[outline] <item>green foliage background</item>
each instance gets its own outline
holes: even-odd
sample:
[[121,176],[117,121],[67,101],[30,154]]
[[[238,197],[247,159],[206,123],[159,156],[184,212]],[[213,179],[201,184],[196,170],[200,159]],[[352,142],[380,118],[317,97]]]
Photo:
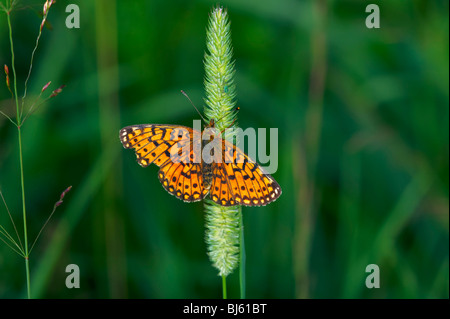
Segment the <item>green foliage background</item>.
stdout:
[[[278,170],[274,175],[284,192],[276,202],[261,208],[243,208],[247,261],[247,298],[449,298],[449,1],[371,1],[380,5],[381,29],[368,29],[365,25],[367,1],[230,0],[219,3],[228,9],[232,27],[240,127],[279,128]],[[81,15],[81,29],[65,28],[67,1],[56,1],[48,17],[52,30],[45,30],[36,56],[29,89],[29,102],[50,79],[54,88],[66,83],[64,91],[32,115],[23,126],[24,161],[29,235],[32,241],[65,187],[73,185],[30,256],[32,295],[37,298],[221,298],[221,280],[205,255],[203,203],[186,204],[167,193],[158,182],[156,165],[143,170],[136,162],[133,152],[122,149],[118,136],[120,127],[143,123],[171,123],[189,126],[199,116],[179,90],[185,90],[199,107],[203,105],[203,62],[208,14],[217,1],[77,1]],[[8,120],[0,116],[0,186],[22,236],[17,130]],[[38,14],[44,1],[21,1],[12,16],[19,89],[22,93],[31,53],[41,20]],[[0,243],[0,299],[25,296],[25,275],[23,259]],[[0,14],[0,65],[11,64],[6,15]],[[74,263],[81,268],[81,289],[65,288],[65,266]],[[381,267],[381,289],[367,289],[365,266],[374,263]],[[13,118],[16,112],[2,76],[0,83],[0,109]],[[229,297],[239,297],[237,271],[228,278]],[[5,207],[0,204],[0,223],[13,232]]]

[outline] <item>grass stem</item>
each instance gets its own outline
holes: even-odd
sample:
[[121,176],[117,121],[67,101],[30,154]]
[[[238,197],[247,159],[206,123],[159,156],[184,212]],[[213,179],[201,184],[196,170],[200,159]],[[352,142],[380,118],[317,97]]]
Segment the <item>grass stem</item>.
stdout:
[[20,173],[21,179],[22,206],[23,217],[24,239],[24,253],[26,274],[27,290],[27,296],[30,300],[31,296],[30,278],[28,246],[27,225],[25,198],[24,174],[23,155],[22,145],[21,124],[21,113],[19,108],[19,104],[17,90],[17,79],[15,67],[15,58],[11,24],[10,15],[10,10],[7,13],[7,20],[8,24],[11,53],[12,68],[14,80],[13,82],[14,92],[14,98],[16,106],[17,120],[16,118],[17,123],[19,150]]
[[246,275],[245,277],[246,261],[245,245],[244,236],[244,229],[243,220],[242,209],[243,208],[239,207],[239,219],[240,225],[239,223],[240,235],[240,252],[239,273],[240,295],[241,300],[246,298]]
[[227,293],[226,280],[226,276],[224,275],[222,275],[222,287],[223,295],[223,299],[227,299]]

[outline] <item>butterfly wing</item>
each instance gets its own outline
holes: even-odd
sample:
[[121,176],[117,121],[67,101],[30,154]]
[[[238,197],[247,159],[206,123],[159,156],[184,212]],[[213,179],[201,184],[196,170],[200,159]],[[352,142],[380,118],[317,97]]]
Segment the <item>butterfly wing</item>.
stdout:
[[169,193],[186,202],[193,202],[202,200],[208,192],[203,187],[203,180],[201,168],[199,164],[184,163],[180,162],[178,163],[170,162],[161,168],[158,174],[160,180],[163,186]]
[[[263,206],[276,200],[282,193],[281,188],[272,176],[268,174],[254,161],[248,157],[245,153],[228,141],[223,140],[223,156],[222,163],[215,163],[213,185],[214,189],[211,194],[212,200],[224,206],[230,206],[238,204],[248,206]],[[223,180],[227,182],[227,189],[222,185]],[[220,193],[215,189],[221,184]]]
[[192,144],[192,140],[194,131],[189,127],[173,125],[149,124],[128,126],[120,130],[119,136],[124,148],[135,150],[138,162],[141,166],[146,167],[152,163],[160,167],[158,176],[164,188],[171,194],[184,201],[188,202],[199,201],[207,194],[203,187],[203,179],[199,156]]
[[146,124],[142,125],[134,125],[125,127],[120,130],[119,136],[124,148],[135,150],[138,162],[141,166],[146,167],[152,163],[155,163],[156,165],[161,167],[169,161],[171,156],[170,150],[175,144],[177,148],[185,147],[190,141],[192,129],[187,127],[175,125]]
[[223,206],[233,206],[237,205],[230,188],[229,182],[227,178],[227,175],[223,173],[223,169],[221,163],[217,163],[213,165],[213,178],[210,190],[210,197],[214,202]]

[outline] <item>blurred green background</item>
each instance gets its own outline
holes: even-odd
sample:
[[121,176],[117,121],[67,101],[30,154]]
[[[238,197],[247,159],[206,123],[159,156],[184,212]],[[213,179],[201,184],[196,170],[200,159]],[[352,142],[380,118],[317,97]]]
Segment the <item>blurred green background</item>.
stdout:
[[[247,298],[449,298],[449,1],[353,1],[235,0],[219,2],[228,9],[232,28],[240,127],[279,128],[278,171],[273,175],[284,190],[280,199],[265,207],[243,208],[247,259]],[[38,298],[221,298],[221,280],[205,255],[203,203],[187,204],[168,194],[158,182],[156,165],[144,169],[136,163],[134,152],[123,149],[118,137],[119,128],[130,124],[163,123],[191,126],[198,115],[180,91],[185,90],[197,106],[203,107],[203,62],[208,14],[217,1],[100,1],[78,0],[81,22],[79,29],[66,29],[66,6],[72,1],[57,1],[49,11],[50,30],[45,28],[36,54],[25,107],[29,107],[46,82],[53,81],[48,93],[62,84],[67,84],[62,93],[40,107],[26,122],[22,129],[29,239],[33,240],[66,186],[74,186],[56,212],[30,256],[32,296]],[[0,116],[0,187],[22,237],[22,217],[17,130],[4,116]],[[11,15],[15,49],[19,96],[22,92],[41,19],[39,15],[44,1],[20,0]],[[0,241],[0,298],[25,297],[25,269],[23,259]],[[12,67],[6,14],[0,13],[0,64]],[[13,118],[16,112],[2,74],[0,84],[0,110]],[[66,289],[66,265],[77,264],[81,272],[81,289]],[[370,3],[379,4],[381,29],[367,29],[365,7]],[[381,288],[368,290],[365,285],[367,264],[380,266]],[[238,270],[228,278],[228,297],[239,298]],[[0,222],[10,233],[14,231],[4,205],[0,203]]]

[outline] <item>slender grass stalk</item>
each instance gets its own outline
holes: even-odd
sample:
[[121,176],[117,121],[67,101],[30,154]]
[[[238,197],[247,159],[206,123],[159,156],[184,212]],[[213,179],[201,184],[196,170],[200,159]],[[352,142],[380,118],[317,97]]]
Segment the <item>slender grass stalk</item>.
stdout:
[[[29,263],[28,240],[27,221],[25,201],[25,190],[24,181],[23,158],[22,146],[21,133],[21,128],[19,125],[18,128],[19,144],[20,160],[19,158],[20,163],[21,185],[22,200],[23,216],[24,240],[25,265],[26,269],[27,294],[28,299],[31,299],[31,293],[30,276]],[[17,107],[17,112],[19,112],[18,105]]]
[[226,282],[226,276],[224,275],[222,275],[222,285],[223,295],[223,299],[227,299],[227,295]]
[[[16,111],[16,120],[14,121],[1,111],[16,127],[18,132],[19,160],[21,188],[23,231],[24,241],[23,246],[15,226],[2,194],[2,198],[11,220],[19,240],[20,246],[15,241],[1,225],[1,233],[9,242],[5,241],[2,237],[1,239],[18,254],[24,257],[26,278],[27,296],[29,300],[31,297],[30,271],[29,260],[30,251],[28,245],[27,214],[26,208],[25,189],[24,166],[22,140],[22,126],[24,122],[22,117],[24,103],[27,90],[27,84],[30,77],[33,66],[34,55],[37,49],[44,24],[47,18],[48,12],[54,0],[46,0],[43,9],[43,19],[41,23],[39,33],[32,54],[28,75],[25,81],[25,85],[24,94],[22,98],[22,107],[19,106],[19,101],[17,89],[17,76],[15,66],[15,58],[14,47],[10,14],[16,1],[7,1],[5,6],[2,2],[1,7],[6,14],[9,34],[11,57],[11,63],[13,79],[13,91],[10,87],[9,74],[8,68],[5,64],[5,69],[7,86],[15,103]],[[60,93],[62,87],[54,91],[50,97],[53,97]],[[41,93],[48,87],[49,83],[42,89]],[[25,120],[28,117],[29,113],[25,116]],[[16,250],[11,243],[16,246]]]
[[24,251],[22,243],[15,224],[11,214],[4,198],[2,191],[0,189],[0,196],[6,209],[15,232],[18,239],[18,241],[15,240],[1,224],[0,227],[0,234],[5,237],[3,238],[0,236],[0,240],[1,240],[9,247],[15,252],[21,256],[24,257]]
[[72,186],[70,186],[64,190],[61,195],[59,200],[55,203],[52,211],[47,219],[41,228],[35,239],[32,244],[30,248],[29,253],[31,254],[32,251],[42,232],[43,231],[55,212],[57,208],[57,207],[61,205],[66,194],[68,192],[71,190]]
[[22,115],[24,105],[26,96],[27,94],[27,85],[30,78],[33,67],[34,57],[38,47],[40,38],[41,38],[43,28],[46,21],[49,10],[54,0],[50,0],[45,2],[43,10],[43,19],[41,23],[38,35],[36,39],[35,45],[32,52],[31,57],[28,73],[28,74],[25,81],[24,89],[24,93],[22,97],[21,114]]
[[23,245],[20,238],[17,228],[10,212],[5,199],[1,190],[0,191],[0,196],[6,209],[10,219],[11,223],[13,226],[15,232],[18,239],[18,243],[13,239],[11,235],[9,235],[9,234],[4,227],[0,225],[0,226],[4,231],[6,236],[10,241],[12,243],[20,250],[22,256],[24,252]]
[[244,234],[243,217],[242,212],[242,208],[240,205],[239,210],[239,214],[240,242],[240,264],[239,275],[240,281],[239,279],[240,289],[240,298],[245,300],[246,296],[246,288],[245,281],[246,283],[245,268],[246,262],[245,247]]
[[7,242],[4,238],[0,237],[0,240],[3,242],[10,248],[19,255],[23,257],[23,253],[19,250],[15,248],[14,247],[11,243],[15,244],[14,240],[6,231],[3,226],[0,226],[1,230],[0,229],[0,234],[4,236],[8,240]]
[[[232,61],[231,30],[227,12],[221,6],[213,9],[209,19],[207,34],[207,47],[208,53],[205,54],[205,83],[206,99],[205,116],[208,121],[212,119],[216,120],[216,128],[222,132],[227,128],[232,129],[236,128],[235,96],[234,73],[234,62]],[[238,265],[241,258],[240,269],[241,296],[245,295],[245,277],[244,261],[243,232],[241,213],[241,208],[237,206],[227,207],[221,206],[207,199],[205,203],[206,223],[206,241],[208,248],[208,254],[213,265],[222,277],[223,299],[227,298],[226,283],[226,278]],[[231,135],[222,137],[231,141]]]
[[11,22],[10,15],[10,11],[6,12],[7,17],[7,21],[9,30],[9,34],[11,54],[11,63],[13,75],[13,80],[14,98],[16,106],[17,122],[19,153],[20,172],[22,200],[23,231],[24,233],[24,255],[26,274],[27,292],[27,296],[30,300],[31,296],[30,277],[29,265],[28,242],[27,220],[26,211],[25,190],[23,156],[22,146],[21,121],[21,113],[20,111],[17,90],[17,79],[15,67],[15,58]]

